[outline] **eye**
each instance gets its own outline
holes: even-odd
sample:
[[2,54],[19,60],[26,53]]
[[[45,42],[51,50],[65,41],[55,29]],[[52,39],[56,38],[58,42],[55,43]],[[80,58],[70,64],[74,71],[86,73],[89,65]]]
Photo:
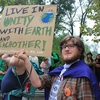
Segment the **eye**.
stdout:
[[74,45],[69,45],[69,47],[74,47]]
[[61,47],[63,48],[61,49],[65,49],[67,46],[67,45],[65,45]]

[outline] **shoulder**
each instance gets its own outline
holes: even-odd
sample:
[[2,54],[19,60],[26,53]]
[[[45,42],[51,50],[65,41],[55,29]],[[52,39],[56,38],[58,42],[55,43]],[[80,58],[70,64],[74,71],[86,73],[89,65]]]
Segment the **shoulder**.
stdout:
[[86,77],[73,78],[69,78],[71,77],[67,78],[64,78],[65,84],[66,82],[70,85],[71,84],[75,84],[73,85],[77,84],[76,85],[85,83],[89,83],[90,85],[90,80]]

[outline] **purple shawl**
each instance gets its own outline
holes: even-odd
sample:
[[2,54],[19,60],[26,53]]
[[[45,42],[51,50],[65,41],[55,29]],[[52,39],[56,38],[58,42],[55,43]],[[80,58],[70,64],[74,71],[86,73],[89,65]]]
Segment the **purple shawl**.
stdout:
[[[85,77],[89,79],[92,85],[92,89],[94,94],[95,94],[96,100],[100,100],[100,93],[97,80],[95,75],[92,71],[88,66],[86,63],[85,64],[83,60],[79,60],[81,61],[78,61],[71,65],[71,66],[63,75],[63,77],[70,77],[74,78]],[[59,76],[60,73],[63,68],[63,64],[62,66],[56,68],[50,72],[48,74],[52,76]]]

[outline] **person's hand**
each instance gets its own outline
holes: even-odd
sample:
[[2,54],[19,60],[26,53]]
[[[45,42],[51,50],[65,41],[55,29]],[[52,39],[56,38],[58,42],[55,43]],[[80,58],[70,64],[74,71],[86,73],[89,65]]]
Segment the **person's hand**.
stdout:
[[1,58],[3,54],[0,54],[0,58]]
[[100,68],[100,64],[97,64],[94,66]]
[[3,72],[3,75],[7,74],[5,73],[7,72]]
[[52,55],[51,58],[54,58]]
[[14,56],[25,61],[28,57],[26,54],[26,52],[23,48],[22,50],[17,51],[19,52],[14,53]]

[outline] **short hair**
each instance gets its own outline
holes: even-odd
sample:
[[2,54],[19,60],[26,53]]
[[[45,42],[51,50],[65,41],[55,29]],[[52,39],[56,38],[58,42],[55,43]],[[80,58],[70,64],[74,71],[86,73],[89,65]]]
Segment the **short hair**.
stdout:
[[73,43],[74,44],[76,45],[78,49],[82,51],[81,54],[81,55],[80,59],[84,59],[84,55],[85,49],[83,41],[78,37],[76,36],[77,37],[73,36],[67,36],[63,38],[60,43],[60,51],[62,51],[62,46],[67,43],[67,42],[71,40]]
[[90,52],[88,52],[87,55],[89,55],[93,56],[94,55]]
[[49,59],[46,57],[44,57],[43,61],[47,61]]

